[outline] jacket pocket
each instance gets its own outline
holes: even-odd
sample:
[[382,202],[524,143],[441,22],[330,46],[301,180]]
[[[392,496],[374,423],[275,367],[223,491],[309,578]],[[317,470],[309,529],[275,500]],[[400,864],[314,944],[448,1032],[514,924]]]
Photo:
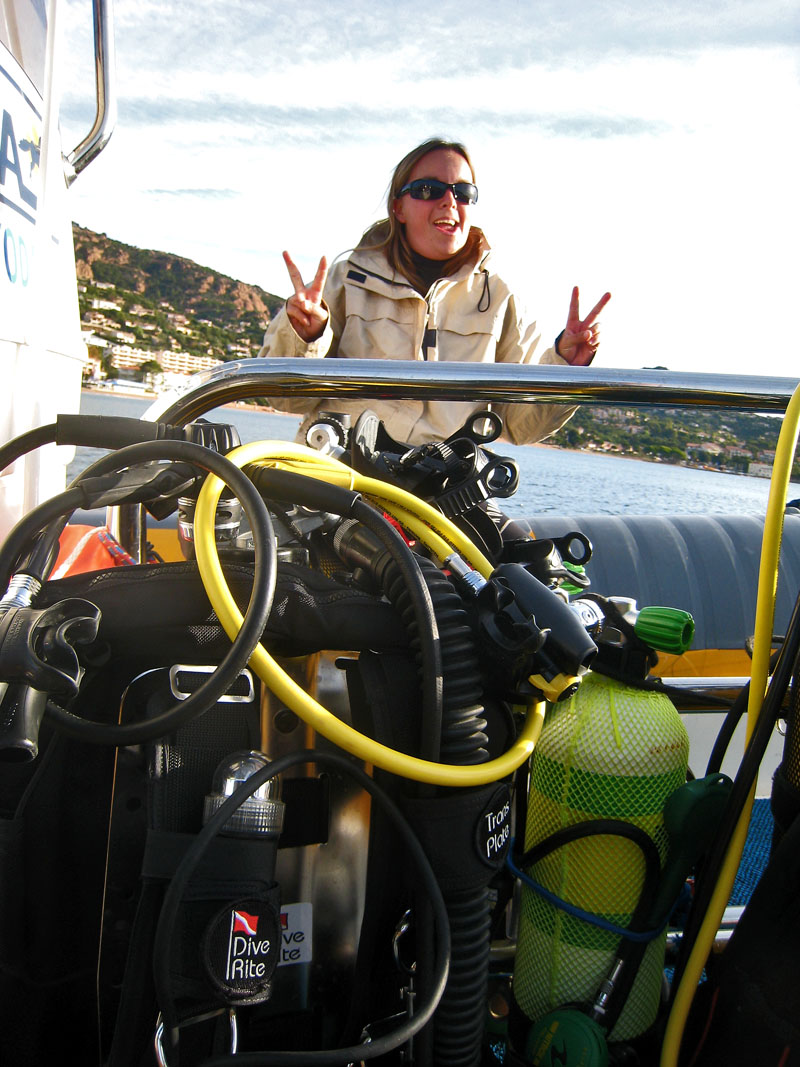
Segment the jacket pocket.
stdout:
[[476,307],[466,307],[462,306],[443,306],[438,310],[437,323],[439,359],[450,361],[479,362],[494,362],[496,349],[502,333],[503,319],[495,313],[494,306],[486,312],[479,312]]
[[363,288],[359,285],[346,285],[345,322],[339,346],[339,355],[349,358],[374,358],[411,360],[418,359],[421,340],[419,334],[420,308],[416,300],[408,298],[393,299]]

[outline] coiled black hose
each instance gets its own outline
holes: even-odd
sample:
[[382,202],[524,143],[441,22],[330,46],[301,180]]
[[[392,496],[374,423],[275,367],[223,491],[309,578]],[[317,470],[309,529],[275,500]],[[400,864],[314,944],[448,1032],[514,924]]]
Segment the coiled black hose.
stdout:
[[349,510],[354,519],[345,519],[336,530],[333,540],[334,551],[352,568],[364,570],[398,610],[408,634],[419,672],[421,691],[422,720],[420,744],[420,757],[434,762],[439,761],[443,702],[442,660],[438,626],[429,591],[419,566],[419,558],[406,544],[400,533],[366,502],[358,499]]
[[0,447],[0,472],[30,452],[49,443],[109,449],[118,449],[134,443],[164,439],[191,440],[184,427],[130,417],[75,414],[58,414],[55,422],[37,427],[23,433]]
[[[427,588],[420,575],[416,557],[400,534],[378,510],[356,493],[309,476],[267,467],[252,466],[247,469],[253,483],[268,500],[287,501],[342,516],[343,520],[334,537],[334,548],[351,567],[364,566],[370,568],[374,560],[383,560],[382,549],[404,576],[413,610],[416,632],[426,634],[428,639],[420,647],[422,667],[422,703],[428,717],[439,721],[441,716],[441,663],[435,618]],[[438,758],[438,728],[435,750],[425,756],[434,761]],[[366,540],[358,534],[363,528]]]
[[[47,710],[48,717],[60,731],[86,742],[119,746],[144,743],[165,734],[212,707],[225,692],[249,660],[263,633],[271,611],[277,573],[274,537],[270,518],[261,498],[247,476],[234,464],[214,451],[190,442],[163,440],[130,445],[97,461],[90,469],[96,476],[118,468],[165,459],[191,463],[218,476],[228,484],[242,502],[250,521],[256,547],[253,586],[241,628],[215,671],[191,696],[148,720],[126,723],[102,723],[84,719],[50,701]],[[79,482],[75,489],[68,490],[57,498],[68,511],[74,508],[72,494],[80,492]],[[41,520],[36,519],[39,509],[31,513],[34,531],[41,528]],[[28,521],[29,517],[18,524],[12,534]]]

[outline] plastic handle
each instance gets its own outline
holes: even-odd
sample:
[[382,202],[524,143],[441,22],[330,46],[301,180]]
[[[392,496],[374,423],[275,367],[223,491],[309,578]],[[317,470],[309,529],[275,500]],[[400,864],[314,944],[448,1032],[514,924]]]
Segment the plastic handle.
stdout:
[[659,606],[646,606],[639,611],[634,627],[636,635],[648,645],[660,651],[675,654],[683,654],[691,645],[695,630],[694,620],[690,613],[678,608]]

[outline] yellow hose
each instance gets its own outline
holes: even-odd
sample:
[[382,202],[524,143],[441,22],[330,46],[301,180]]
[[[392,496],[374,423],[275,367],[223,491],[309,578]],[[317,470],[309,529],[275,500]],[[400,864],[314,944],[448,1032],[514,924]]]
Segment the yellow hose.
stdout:
[[[427,761],[393,750],[360,733],[326,710],[288,676],[259,643],[249,663],[258,676],[283,703],[320,734],[358,758],[406,778],[435,785],[469,787],[484,785],[510,775],[532,754],[545,717],[543,701],[531,706],[519,737],[506,753],[488,762],[472,766],[458,766]],[[483,577],[488,578],[493,566],[462,532],[433,508],[400,488],[363,476],[338,461],[303,446],[274,442],[257,442],[237,448],[226,456],[239,467],[265,462],[339,484],[375,498],[376,502],[423,541],[442,562],[455,548]],[[231,594],[221,567],[214,536],[215,509],[225,484],[214,475],[209,475],[200,493],[195,510],[195,549],[201,578],[212,605],[226,633],[233,640],[244,620]]]
[[[786,410],[777,444],[764,527],[758,584],[753,654],[746,729],[746,742],[751,738],[767,690],[778,577],[778,568],[785,507],[792,464],[797,444],[800,421],[800,386],[794,393]],[[677,1067],[681,1042],[690,1007],[735,880],[747,835],[755,790],[755,783],[743,808],[728,848],[714,892],[673,1001],[661,1051],[661,1067]]]

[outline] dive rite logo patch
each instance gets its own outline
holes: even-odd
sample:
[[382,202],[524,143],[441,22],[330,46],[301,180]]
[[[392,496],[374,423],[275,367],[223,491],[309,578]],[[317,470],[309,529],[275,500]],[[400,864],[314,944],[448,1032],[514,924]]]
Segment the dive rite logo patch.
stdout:
[[226,1001],[256,1003],[269,997],[271,989],[271,979],[279,960],[280,946],[280,920],[275,910],[268,902],[249,899],[230,904],[217,914],[208,927],[204,940],[204,960],[206,971],[212,983]]

